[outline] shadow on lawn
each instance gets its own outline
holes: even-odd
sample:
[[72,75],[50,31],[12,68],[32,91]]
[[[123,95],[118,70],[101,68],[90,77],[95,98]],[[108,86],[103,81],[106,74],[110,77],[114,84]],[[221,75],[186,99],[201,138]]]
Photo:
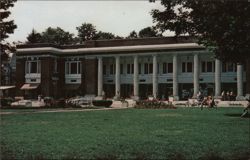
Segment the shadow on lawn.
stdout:
[[231,117],[245,118],[250,118],[250,114],[249,113],[247,114],[243,117],[240,116],[243,114],[235,113],[228,113],[223,115]]

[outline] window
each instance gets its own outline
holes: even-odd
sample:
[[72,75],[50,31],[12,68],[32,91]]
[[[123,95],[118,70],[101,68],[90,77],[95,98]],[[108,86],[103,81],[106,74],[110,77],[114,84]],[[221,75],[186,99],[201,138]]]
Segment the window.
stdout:
[[202,72],[214,72],[214,62],[210,61],[203,61],[202,64]]
[[167,72],[167,63],[164,62],[163,65],[163,74],[166,74]]
[[139,63],[139,74],[141,74],[141,63]]
[[112,63],[110,66],[110,75],[113,75],[114,73],[114,65]]
[[173,63],[168,63],[167,72],[169,73],[173,73]]
[[26,61],[26,67],[25,65],[26,74],[34,74],[41,73],[41,64],[39,60],[35,61]]
[[192,62],[187,62],[187,72],[192,72],[193,69]]
[[149,65],[149,74],[152,74],[153,72],[153,64],[151,62]]
[[131,70],[130,72],[130,64],[127,64],[127,74],[130,74]]
[[106,65],[103,65],[103,75],[106,75]]
[[127,64],[127,74],[133,74],[134,72],[134,64]]
[[120,64],[120,74],[123,74],[123,64]]
[[223,63],[222,66],[222,72],[237,72],[237,65],[234,63]]
[[148,70],[148,63],[145,63],[144,66],[144,74],[148,74],[149,73]]
[[67,63],[66,61],[65,69],[65,73],[68,74],[81,74],[81,62],[79,61],[68,61]]
[[[193,71],[193,66],[192,62],[182,62],[182,72],[189,72],[189,73]],[[172,70],[173,72],[173,69]]]

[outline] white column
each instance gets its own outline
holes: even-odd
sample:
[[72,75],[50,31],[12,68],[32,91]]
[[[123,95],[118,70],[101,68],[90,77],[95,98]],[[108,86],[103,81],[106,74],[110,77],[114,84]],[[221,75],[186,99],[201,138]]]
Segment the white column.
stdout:
[[102,96],[103,88],[103,62],[102,57],[98,57],[98,97],[102,97],[103,95]]
[[157,74],[157,67],[158,69],[157,64],[157,56],[155,55],[153,55],[153,78],[152,76],[153,82],[153,94],[154,98],[157,98],[158,90]]
[[236,100],[242,100],[244,98],[243,95],[243,68],[242,64],[237,64],[237,95]]
[[215,59],[215,97],[219,97],[221,93],[221,61],[219,59]]
[[120,57],[118,56],[115,57],[116,67],[116,71],[115,75],[116,73],[115,78],[115,95],[117,96],[115,96],[118,100],[120,97]]
[[139,77],[138,72],[138,56],[136,56],[138,55],[134,56],[134,87],[133,85],[134,89],[134,99],[137,100],[138,100],[139,96],[139,86],[138,81]]
[[178,59],[177,55],[173,55],[173,96],[175,100],[179,100],[178,93]]
[[193,97],[196,97],[197,93],[198,95],[199,89],[199,59],[198,54],[195,54],[194,57],[194,78],[193,76],[194,90]]

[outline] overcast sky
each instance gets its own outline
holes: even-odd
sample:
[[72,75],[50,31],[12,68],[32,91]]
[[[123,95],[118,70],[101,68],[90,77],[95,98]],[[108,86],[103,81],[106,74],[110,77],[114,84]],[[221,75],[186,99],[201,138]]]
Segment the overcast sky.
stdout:
[[14,7],[11,10],[12,13],[10,18],[14,20],[18,27],[8,40],[9,41],[26,41],[26,38],[33,28],[37,31],[40,32],[44,31],[48,26],[55,27],[60,27],[66,31],[68,31],[77,35],[76,27],[81,25],[83,22],[91,23],[96,26],[97,30],[100,30],[106,32],[110,32],[120,36],[126,36],[133,30],[138,31],[145,27],[154,25],[150,13],[151,9],[156,9],[162,8],[158,0],[156,3],[150,3],[147,0],[143,1],[23,1],[25,0],[16,2]]

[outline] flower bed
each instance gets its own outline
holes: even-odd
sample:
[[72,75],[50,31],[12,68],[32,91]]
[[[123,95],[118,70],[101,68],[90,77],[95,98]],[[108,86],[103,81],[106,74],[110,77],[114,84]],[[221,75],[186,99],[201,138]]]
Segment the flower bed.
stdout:
[[176,107],[172,104],[167,104],[163,102],[155,100],[150,101],[146,100],[142,100],[144,101],[137,101],[135,107],[135,108],[142,109],[176,109]]

